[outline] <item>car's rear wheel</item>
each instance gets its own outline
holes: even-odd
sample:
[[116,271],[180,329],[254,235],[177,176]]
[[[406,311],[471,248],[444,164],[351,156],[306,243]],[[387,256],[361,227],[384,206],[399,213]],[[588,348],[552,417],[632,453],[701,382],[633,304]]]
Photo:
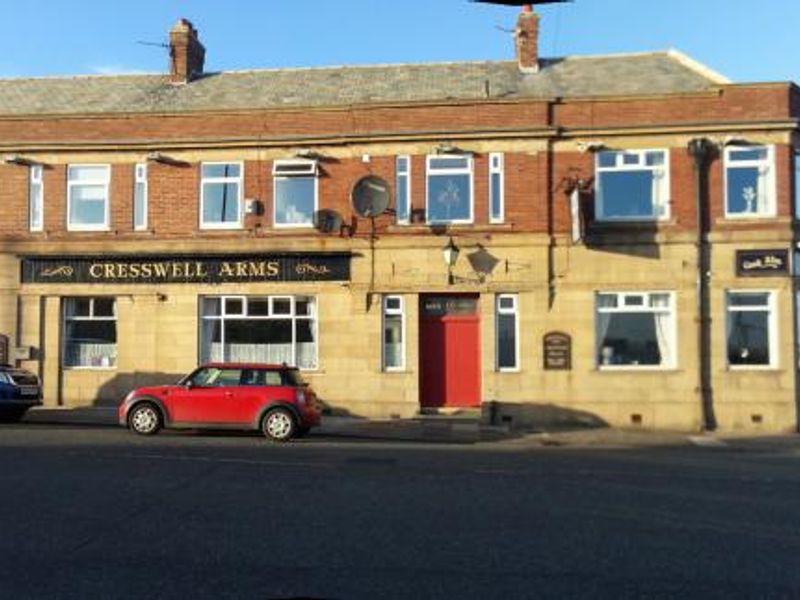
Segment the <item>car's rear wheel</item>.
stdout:
[[265,436],[272,441],[283,442],[287,441],[294,437],[297,430],[297,425],[294,417],[288,409],[281,408],[277,408],[269,411],[265,416],[262,422],[262,430]]
[[162,426],[162,417],[158,408],[154,405],[150,403],[142,403],[137,405],[130,411],[128,419],[129,428],[134,432],[141,435],[152,435],[158,432]]

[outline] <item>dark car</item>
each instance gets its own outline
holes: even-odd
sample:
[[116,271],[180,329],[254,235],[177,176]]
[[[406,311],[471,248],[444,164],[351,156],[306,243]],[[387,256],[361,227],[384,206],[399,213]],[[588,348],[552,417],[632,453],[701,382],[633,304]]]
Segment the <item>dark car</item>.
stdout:
[[305,434],[313,427],[319,425],[321,412],[314,391],[303,380],[298,369],[289,366],[253,363],[214,363],[201,366],[174,385],[139,388],[129,393],[119,407],[118,415],[120,424],[139,434],[150,435],[157,433],[161,428],[218,428],[260,430],[271,440],[284,441]]
[[18,421],[31,406],[41,405],[41,387],[39,379],[34,373],[24,369],[11,367],[10,365],[0,365],[0,420],[7,421]]

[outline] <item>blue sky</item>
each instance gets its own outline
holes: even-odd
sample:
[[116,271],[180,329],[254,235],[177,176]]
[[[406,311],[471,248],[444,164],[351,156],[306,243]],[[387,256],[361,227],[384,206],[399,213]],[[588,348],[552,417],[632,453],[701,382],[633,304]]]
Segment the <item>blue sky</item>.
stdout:
[[[209,71],[274,67],[508,59],[514,54],[510,35],[498,28],[512,29],[519,9],[470,3],[465,0],[341,0],[337,2],[314,0],[123,0],[29,0],[4,4],[0,32],[0,77],[10,77],[129,72],[163,72],[167,66],[166,50],[136,42],[166,42],[168,30],[181,15],[193,21],[207,49],[206,67]],[[572,3],[540,7],[543,18],[539,52],[544,56],[582,55],[656,50],[676,48],[736,81],[800,81],[796,28],[800,20],[800,0],[576,0]]]

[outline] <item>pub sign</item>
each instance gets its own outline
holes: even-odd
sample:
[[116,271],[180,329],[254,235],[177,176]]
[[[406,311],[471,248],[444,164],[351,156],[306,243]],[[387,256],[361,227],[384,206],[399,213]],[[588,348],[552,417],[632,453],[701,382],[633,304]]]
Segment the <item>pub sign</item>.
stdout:
[[738,250],[736,253],[736,274],[740,277],[771,276],[783,276],[788,275],[790,271],[789,264],[789,253],[788,249],[774,249],[770,250]]
[[543,348],[544,370],[570,370],[572,366],[571,363],[571,337],[567,334],[562,332],[554,331],[546,334],[543,339]]
[[110,284],[204,283],[257,282],[350,281],[350,253],[282,253],[276,254],[211,255],[151,255],[24,257],[21,263],[22,270],[21,277],[22,283],[93,283]]

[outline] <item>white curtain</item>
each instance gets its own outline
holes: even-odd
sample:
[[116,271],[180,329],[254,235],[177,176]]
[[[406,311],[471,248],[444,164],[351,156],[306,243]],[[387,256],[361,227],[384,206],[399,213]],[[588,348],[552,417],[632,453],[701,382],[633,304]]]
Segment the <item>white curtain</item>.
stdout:
[[65,346],[65,362],[67,366],[80,367],[112,367],[116,365],[117,345],[114,343],[92,343],[68,342]]
[[654,313],[655,329],[660,356],[660,365],[670,365],[672,362],[671,317],[671,313],[666,312]]

